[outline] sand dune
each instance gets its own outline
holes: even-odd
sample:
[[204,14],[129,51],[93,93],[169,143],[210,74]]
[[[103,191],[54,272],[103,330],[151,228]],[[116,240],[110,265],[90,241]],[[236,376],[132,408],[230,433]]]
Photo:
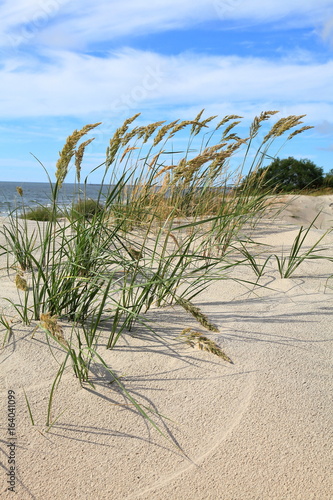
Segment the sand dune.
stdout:
[[[54,400],[53,417],[58,419],[48,433],[45,427],[48,397],[62,354],[57,348],[52,356],[44,335],[40,330],[31,338],[34,325],[26,327],[16,323],[10,340],[2,350],[0,360],[1,391],[2,467],[0,485],[2,498],[14,498],[7,482],[9,439],[7,432],[7,391],[14,391],[16,399],[16,498],[41,500],[66,498],[113,500],[147,499],[160,500],[330,500],[333,496],[332,465],[333,427],[332,378],[333,333],[332,324],[333,296],[333,260],[304,261],[289,279],[280,279],[276,263],[272,258],[260,280],[261,288],[230,279],[214,282],[195,302],[219,328],[220,333],[208,335],[234,360],[232,365],[209,353],[193,349],[179,340],[178,335],[186,327],[199,327],[179,306],[150,311],[149,316],[157,321],[159,337],[153,336],[140,326],[124,336],[113,351],[103,352],[104,358],[139,402],[155,410],[154,418],[165,436],[160,435],[125,399],[101,364],[93,366],[95,388],[81,388],[70,369],[64,375]],[[309,224],[321,212],[304,245],[311,246],[333,225],[333,196],[313,197],[300,196],[289,200],[289,205],[273,224],[270,219],[263,219],[253,235],[254,240],[272,246],[264,248],[265,254],[288,251],[301,225]],[[12,277],[2,271],[0,306],[8,309],[5,297],[17,296]],[[247,265],[234,270],[234,277],[252,281],[257,278]],[[328,233],[321,243],[325,254],[333,258],[333,234]],[[35,424],[31,424],[23,390],[28,395]]]

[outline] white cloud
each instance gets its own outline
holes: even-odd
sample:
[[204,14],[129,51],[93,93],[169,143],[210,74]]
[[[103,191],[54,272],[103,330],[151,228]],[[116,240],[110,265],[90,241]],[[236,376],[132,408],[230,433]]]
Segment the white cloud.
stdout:
[[328,135],[332,136],[333,134],[333,123],[328,121],[329,120],[324,120],[316,126],[316,130],[321,134],[324,135]]
[[0,6],[1,29],[0,34],[0,46],[16,46],[27,43],[36,43],[51,47],[83,48],[94,42],[111,40],[117,37],[143,33],[148,34],[176,28],[193,27],[202,22],[212,20],[241,20],[252,23],[263,22],[276,22],[280,28],[291,27],[320,27],[327,31],[323,26],[327,21],[327,12],[332,12],[332,0],[292,0],[285,2],[278,0],[265,1],[261,0],[254,0],[250,2],[243,0],[182,0],[155,0],[153,4],[144,0],[100,0],[96,2],[85,0],[15,0],[5,0]]
[[226,108],[255,114],[268,107],[288,112],[299,108],[301,114],[309,112],[312,120],[331,120],[333,108],[331,96],[331,83],[333,79],[333,61],[324,63],[299,64],[280,61],[279,63],[257,58],[199,56],[194,54],[185,54],[178,56],[163,56],[153,53],[128,49],[111,54],[104,58],[76,54],[64,51],[45,52],[44,56],[50,61],[45,65],[27,65],[24,58],[14,57],[0,73],[2,89],[0,112],[1,117],[57,116],[93,116],[98,120],[106,116],[128,115],[132,112],[146,108],[157,115],[164,109],[170,115],[173,109],[182,108],[212,108],[214,114]]

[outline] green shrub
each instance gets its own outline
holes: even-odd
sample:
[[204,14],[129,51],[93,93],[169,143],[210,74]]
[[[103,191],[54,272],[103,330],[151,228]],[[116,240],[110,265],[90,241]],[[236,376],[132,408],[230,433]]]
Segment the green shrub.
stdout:
[[323,185],[324,183],[324,187],[331,188],[333,188],[333,169],[332,169],[325,175]]
[[23,212],[21,215],[21,217],[28,220],[39,221],[46,221],[53,222],[57,219],[57,214],[50,208],[40,205],[40,206],[28,210]]
[[103,208],[102,204],[95,200],[91,199],[87,199],[83,198],[73,205],[70,210],[69,215],[70,219],[75,219],[82,216],[86,219],[93,218],[97,214],[102,212]]
[[276,158],[271,164],[266,167],[259,168],[252,176],[254,176],[258,179],[264,179],[261,183],[262,187],[271,190],[273,189],[277,192],[289,192],[307,189],[316,189],[322,187],[324,182],[323,169],[317,166],[311,160],[305,159],[298,160],[292,157],[289,157],[285,159]]

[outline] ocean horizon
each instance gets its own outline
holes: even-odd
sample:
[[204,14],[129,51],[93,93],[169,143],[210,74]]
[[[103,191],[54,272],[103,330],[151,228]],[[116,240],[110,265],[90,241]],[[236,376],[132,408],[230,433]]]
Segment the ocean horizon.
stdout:
[[[34,182],[4,181],[0,181],[0,216],[6,216],[15,210],[20,210],[23,206],[28,209],[40,206],[49,206],[51,203],[51,187],[49,183],[45,182]],[[88,184],[79,186],[73,183],[64,183],[61,188],[58,198],[59,204],[65,206],[71,204],[77,197],[79,193],[85,192],[87,198],[97,199],[101,188],[101,184]],[[17,191],[17,187],[23,188],[23,196],[21,197]],[[107,192],[110,186],[106,185],[103,188],[103,192]]]

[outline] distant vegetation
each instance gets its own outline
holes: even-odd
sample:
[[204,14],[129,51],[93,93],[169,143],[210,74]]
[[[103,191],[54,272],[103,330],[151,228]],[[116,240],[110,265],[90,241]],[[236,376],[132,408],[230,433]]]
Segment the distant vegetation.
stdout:
[[316,190],[326,188],[333,188],[333,169],[328,174],[324,175],[322,168],[317,166],[315,163],[308,159],[304,159],[298,160],[292,157],[284,159],[276,158],[271,164],[266,167],[261,167],[248,175],[246,182],[251,178],[252,182],[256,180],[259,182],[263,189],[272,190],[276,192],[283,192],[287,193],[308,190]]
[[324,187],[332,188],[333,190],[333,169],[332,169],[325,175],[324,182]]
[[51,208],[43,206],[36,206],[38,207],[26,209],[21,215],[21,217],[28,220],[43,221],[55,221],[57,218],[58,214],[51,209]]

